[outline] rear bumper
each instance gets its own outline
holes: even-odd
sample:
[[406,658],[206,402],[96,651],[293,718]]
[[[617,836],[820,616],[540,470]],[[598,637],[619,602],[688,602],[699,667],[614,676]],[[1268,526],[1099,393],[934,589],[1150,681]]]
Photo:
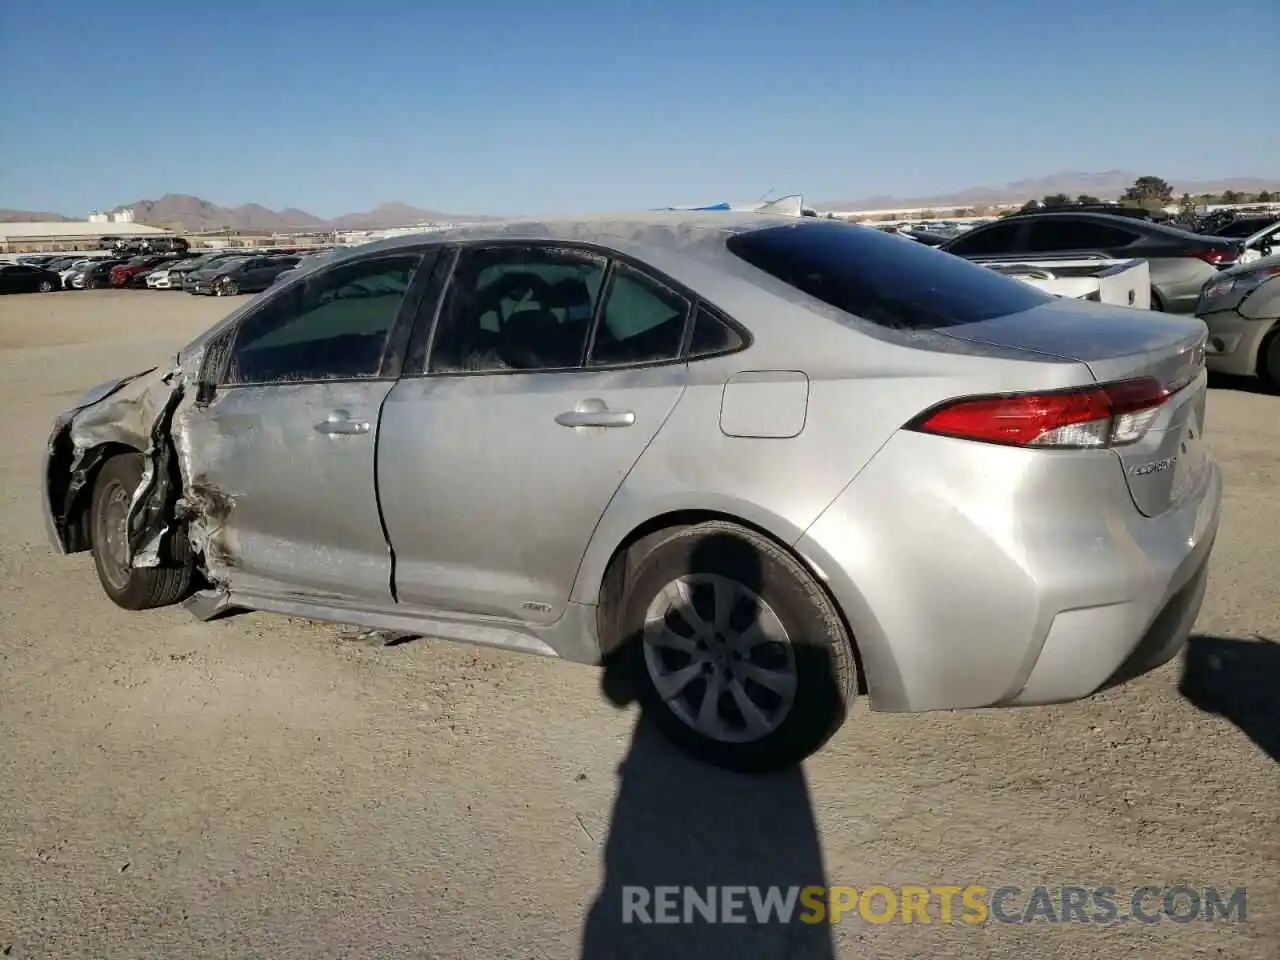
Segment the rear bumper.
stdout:
[[1232,375],[1249,376],[1256,374],[1259,350],[1266,335],[1277,324],[1277,319],[1247,319],[1234,310],[1224,310],[1205,314],[1201,316],[1208,329],[1205,364],[1208,369],[1215,372]]
[[1157,518],[1145,518],[1135,510],[1115,456],[1091,451],[1032,451],[986,446],[904,432],[897,434],[795,545],[822,577],[847,618],[859,649],[874,709],[912,711],[1058,702],[1081,698],[1168,661],[1185,642],[1201,605],[1222,499],[1220,469],[1211,460],[1177,506]]

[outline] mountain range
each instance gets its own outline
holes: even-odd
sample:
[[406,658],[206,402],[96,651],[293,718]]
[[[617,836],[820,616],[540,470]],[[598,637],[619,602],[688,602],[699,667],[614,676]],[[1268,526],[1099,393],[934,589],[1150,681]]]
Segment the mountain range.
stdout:
[[[228,208],[191,195],[167,194],[155,200],[139,200],[114,209],[133,209],[136,221],[186,232],[226,229],[243,232],[357,230],[378,230],[429,222],[485,221],[494,217],[443,212],[415,207],[403,202],[386,202],[369,210],[326,219],[293,207],[277,211],[252,203]],[[1105,199],[1118,198],[1140,175],[1131,171],[1113,170],[1095,173],[1065,172],[993,186],[980,186],[924,197],[874,196],[809,204],[820,211],[865,210],[937,206],[979,206],[1016,202],[1057,194],[1076,196],[1086,194]],[[1175,194],[1217,194],[1229,190],[1252,194],[1263,190],[1280,191],[1280,178],[1233,177],[1206,181],[1171,181]],[[0,222],[67,221],[78,219],[54,213],[0,209]]]
[[[155,200],[144,199],[120,205],[109,212],[131,209],[137,222],[167,227],[187,232],[200,232],[227,228],[242,232],[357,230],[374,230],[432,222],[477,221],[491,218],[423,209],[401,202],[387,202],[369,210],[326,219],[295,208],[276,211],[255,203],[226,208],[192,195],[167,194]],[[56,221],[65,222],[79,219],[53,213],[0,209],[0,222]]]
[[[829,201],[810,205],[820,210],[868,210],[936,206],[979,206],[1003,203],[1020,203],[1030,199],[1059,194],[1070,196],[1089,195],[1104,199],[1117,199],[1142,175],[1132,171],[1111,170],[1097,173],[1075,172],[1061,172],[1042,177],[1015,181],[999,186],[977,186],[935,195],[911,197],[878,195],[849,200]],[[1241,177],[1201,181],[1169,181],[1176,195],[1218,194],[1228,190],[1246,193],[1280,190],[1280,178]]]

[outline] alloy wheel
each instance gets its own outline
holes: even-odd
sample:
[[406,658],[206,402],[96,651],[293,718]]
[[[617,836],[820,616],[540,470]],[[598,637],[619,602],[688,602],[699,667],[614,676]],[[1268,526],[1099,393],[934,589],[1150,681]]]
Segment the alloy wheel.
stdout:
[[797,683],[796,657],[790,636],[777,614],[757,593],[735,579],[717,574],[692,574],[670,581],[653,600],[646,613],[643,640],[644,663],[656,692],[672,712],[700,735],[722,743],[744,744],[758,741],[778,729],[794,706]]

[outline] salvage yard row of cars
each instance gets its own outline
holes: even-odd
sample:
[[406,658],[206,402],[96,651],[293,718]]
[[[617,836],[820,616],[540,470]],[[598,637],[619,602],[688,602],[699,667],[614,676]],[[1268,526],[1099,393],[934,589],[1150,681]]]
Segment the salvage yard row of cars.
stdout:
[[[1196,314],[1209,326],[1208,367],[1222,373],[1259,377],[1270,389],[1280,391],[1280,255],[1280,215],[1273,213],[1215,214],[1190,223],[1162,222],[1145,209],[1099,204],[1024,211],[984,222],[945,223],[926,231],[886,226],[885,230],[918,243],[1001,270],[1038,261],[1053,261],[1056,276],[1071,276],[1074,260],[1079,277],[1097,273],[1100,264],[1118,261],[1145,261],[1149,271],[1151,309],[1172,314]],[[126,259],[118,245],[101,257],[22,256],[19,263],[0,266],[0,292],[31,292],[104,287],[133,287],[223,296],[262,292],[345,248],[221,250],[193,256],[179,248],[166,253],[150,248]]]
[[0,292],[41,292],[122,287],[164,290],[183,290],[189,293],[222,296],[261,292],[308,259],[330,253],[332,248],[253,249],[221,250],[193,256],[180,253],[149,253],[128,257],[110,254],[94,256],[22,256],[17,263],[0,264]]

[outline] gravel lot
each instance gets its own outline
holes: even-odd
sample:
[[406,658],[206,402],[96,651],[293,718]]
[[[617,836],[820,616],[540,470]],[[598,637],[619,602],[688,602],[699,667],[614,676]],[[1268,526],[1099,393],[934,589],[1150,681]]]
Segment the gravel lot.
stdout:
[[[52,416],[93,383],[161,361],[236,303],[161,292],[96,292],[0,297],[0,393],[3,397],[0,525],[0,954],[20,958],[373,957],[505,958],[972,956],[1273,958],[1280,955],[1280,591],[1280,400],[1235,384],[1212,390],[1208,429],[1227,476],[1227,502],[1185,696],[1181,662],[1087,702],[1047,708],[909,716],[872,714],[861,704],[845,730],[801,773],[753,782],[703,768],[670,752],[635,714],[604,699],[598,670],[429,640],[382,646],[333,626],[256,614],[200,625],[180,609],[129,615],[103,597],[87,555],[56,557],[45,544],[37,497],[38,462]],[[1248,922],[1081,925],[874,925],[852,915],[833,927],[622,926],[622,884],[876,884],[1157,885],[1248,887]]]

